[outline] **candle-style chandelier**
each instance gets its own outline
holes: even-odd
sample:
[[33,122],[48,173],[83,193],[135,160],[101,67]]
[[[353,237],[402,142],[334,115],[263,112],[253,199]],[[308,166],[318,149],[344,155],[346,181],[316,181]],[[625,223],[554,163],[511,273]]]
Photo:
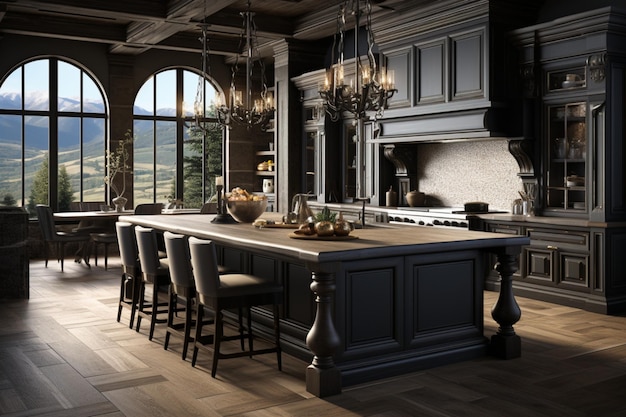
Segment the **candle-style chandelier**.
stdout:
[[[388,101],[397,90],[394,87],[394,74],[383,66],[379,70],[373,53],[374,41],[371,25],[371,0],[365,0],[365,13],[366,21],[365,28],[367,35],[367,63],[362,62],[359,50],[359,34],[360,20],[363,13],[360,6],[360,0],[346,0],[340,7],[337,19],[338,30],[334,37],[333,47],[331,57],[331,66],[327,71],[325,81],[319,92],[325,109],[332,121],[338,121],[344,112],[352,114],[355,119],[364,120],[369,118],[368,113],[374,112],[374,119],[381,118]],[[355,21],[355,72],[354,77],[347,82],[344,78],[344,48],[346,25],[346,14],[349,10],[354,15]],[[337,59],[335,62],[335,52],[337,52]]]
[[[274,113],[273,95],[268,92],[265,74],[265,67],[258,48],[258,42],[254,20],[254,14],[251,10],[251,1],[248,0],[246,12],[242,12],[243,22],[239,51],[245,47],[246,69],[246,88],[244,92],[236,88],[235,83],[236,76],[239,70],[239,52],[232,68],[232,73],[229,98],[228,103],[221,96],[217,105],[217,115],[219,123],[225,126],[231,126],[233,121],[249,128],[255,125],[265,129],[269,123]],[[253,100],[253,76],[254,66],[258,63],[260,67],[260,98]]]
[[202,37],[199,39],[202,44],[202,59],[201,66],[202,74],[198,76],[198,83],[194,103],[193,114],[194,120],[190,128],[191,131],[197,131],[202,133],[206,131],[206,120],[207,116],[206,105],[206,91],[207,75],[210,75],[209,57],[210,53],[208,42],[208,28],[209,26],[205,21],[199,25],[201,29]]

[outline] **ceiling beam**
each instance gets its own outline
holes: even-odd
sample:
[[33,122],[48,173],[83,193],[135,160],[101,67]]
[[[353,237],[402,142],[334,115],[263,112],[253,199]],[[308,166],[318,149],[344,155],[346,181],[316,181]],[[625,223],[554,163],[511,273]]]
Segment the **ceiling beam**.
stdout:
[[31,0],[20,0],[19,2],[13,1],[1,1],[12,9],[33,9],[48,13],[73,15],[77,17],[87,17],[95,19],[112,20],[150,20],[148,19],[163,20],[166,16],[166,8],[163,1],[147,0],[109,1],[93,0],[55,0],[54,2]]

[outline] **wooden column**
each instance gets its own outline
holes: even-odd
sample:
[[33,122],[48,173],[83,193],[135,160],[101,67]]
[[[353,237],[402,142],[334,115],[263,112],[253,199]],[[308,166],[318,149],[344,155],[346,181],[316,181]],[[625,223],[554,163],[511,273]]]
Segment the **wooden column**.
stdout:
[[334,275],[330,273],[312,272],[312,278],[311,289],[316,295],[317,310],[315,320],[306,338],[307,345],[314,354],[313,360],[306,370],[306,390],[320,398],[341,393],[341,372],[336,368],[333,358],[334,353],[341,343],[339,336],[334,326],[332,314],[333,299],[335,292],[335,282]]
[[512,286],[512,274],[518,270],[518,256],[521,251],[521,247],[516,246],[512,247],[499,248],[496,252],[498,261],[495,268],[499,273],[501,278],[500,292],[498,300],[491,310],[492,317],[499,325],[497,333],[492,336],[489,351],[490,354],[505,359],[513,359],[521,356],[521,339],[514,331],[513,325],[518,322],[521,316],[521,311],[514,297]]

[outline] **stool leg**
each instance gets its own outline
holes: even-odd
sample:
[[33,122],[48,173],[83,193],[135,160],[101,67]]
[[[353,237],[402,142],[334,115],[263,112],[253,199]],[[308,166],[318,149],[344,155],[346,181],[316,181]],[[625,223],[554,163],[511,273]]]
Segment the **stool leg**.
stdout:
[[108,270],[108,249],[109,243],[104,243],[104,267],[105,271]]
[[220,308],[216,306],[215,317],[214,345],[214,351],[212,367],[211,376],[215,378],[219,358],[220,354],[220,347],[221,341],[223,334],[223,315]]
[[152,308],[150,317],[151,321],[150,323],[149,340],[151,341],[153,337],[154,332],[157,318],[158,304],[159,303],[158,298],[158,286],[156,282],[153,283]]

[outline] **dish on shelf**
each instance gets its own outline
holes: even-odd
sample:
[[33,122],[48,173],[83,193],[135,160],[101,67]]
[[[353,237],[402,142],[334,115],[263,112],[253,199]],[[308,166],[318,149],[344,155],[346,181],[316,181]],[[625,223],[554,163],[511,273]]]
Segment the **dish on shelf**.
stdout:
[[571,88],[583,86],[584,82],[583,80],[573,81],[567,81],[567,80],[562,82],[562,88]]
[[566,187],[584,186],[585,184],[585,178],[574,175],[572,175],[566,178]]

